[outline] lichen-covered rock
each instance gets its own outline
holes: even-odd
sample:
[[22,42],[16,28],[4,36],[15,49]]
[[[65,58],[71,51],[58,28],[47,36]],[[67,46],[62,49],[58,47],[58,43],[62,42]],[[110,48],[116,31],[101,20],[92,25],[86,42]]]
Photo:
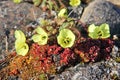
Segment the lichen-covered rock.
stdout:
[[120,69],[120,64],[115,62],[113,61],[115,60],[110,59],[112,60],[106,61],[102,61],[97,63],[81,66],[81,64],[79,64],[74,67],[70,68],[62,73],[57,75],[57,77],[56,75],[54,79],[51,80],[112,80],[113,73],[115,76],[116,74],[116,78],[113,79],[115,80],[119,80],[120,78],[120,73],[119,75]]
[[0,51],[2,54],[5,50],[6,48],[5,44],[6,46],[6,34],[8,38],[7,37],[8,45],[8,49],[9,51],[13,49],[14,49],[14,30],[17,29],[21,29],[22,31],[26,31],[26,27],[24,27],[30,23],[30,22],[35,21],[39,16],[40,18],[41,13],[42,13],[40,9],[36,7],[31,4],[27,3],[23,2],[25,3],[16,4],[11,1],[6,1],[2,0],[4,1],[0,1]]
[[[85,9],[81,18],[81,21],[87,24],[92,24],[93,23],[99,25],[103,23],[108,23],[110,26],[111,33],[112,35],[116,34],[120,34],[120,8],[105,0],[96,0],[92,2],[85,8]],[[119,4],[119,0],[118,0],[118,2]]]

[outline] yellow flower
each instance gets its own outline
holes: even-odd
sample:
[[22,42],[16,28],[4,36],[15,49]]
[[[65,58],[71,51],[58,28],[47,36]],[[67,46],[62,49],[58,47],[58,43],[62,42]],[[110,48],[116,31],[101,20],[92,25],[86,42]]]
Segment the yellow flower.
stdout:
[[15,33],[15,37],[16,39],[15,44],[15,48],[18,55],[20,55],[25,56],[28,52],[29,48],[27,43],[26,42],[26,38],[23,32],[19,30],[16,30]]
[[76,7],[80,5],[81,1],[79,0],[70,0],[69,4],[73,7]]
[[21,0],[13,0],[14,3],[18,4],[23,1]]
[[48,38],[48,34],[44,31],[45,30],[40,27],[37,27],[35,30],[36,33],[38,33],[32,36],[33,41],[38,43],[39,45],[43,45],[47,44]]
[[57,38],[58,43],[61,47],[65,48],[72,47],[74,43],[75,39],[75,35],[74,34],[71,30],[67,29],[62,29],[59,34]]

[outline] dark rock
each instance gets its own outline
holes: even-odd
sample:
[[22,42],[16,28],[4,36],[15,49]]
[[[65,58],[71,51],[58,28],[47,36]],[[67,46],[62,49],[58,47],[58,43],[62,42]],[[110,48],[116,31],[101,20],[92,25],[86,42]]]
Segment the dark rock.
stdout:
[[116,34],[120,34],[120,8],[105,0],[96,0],[92,2],[87,6],[89,7],[86,7],[85,12],[84,10],[83,14],[81,18],[81,21],[87,24],[92,24],[95,23],[93,24],[99,25],[103,23],[108,23],[110,26],[110,30],[112,35]]
[[[6,48],[5,44],[6,46],[6,35],[7,37],[8,45],[8,49],[9,51],[13,49],[14,49],[14,30],[19,29],[20,29],[25,32],[26,30],[26,25],[27,25],[31,22],[35,21],[39,16],[40,18],[41,13],[42,13],[40,9],[34,6],[33,5],[26,2],[18,4],[14,4],[12,1],[8,0],[9,1],[0,1],[0,43],[1,41],[0,46],[0,51],[2,54],[5,50]],[[6,31],[7,29],[7,33]]]
[[82,2],[87,4],[91,2],[93,0],[81,0]]

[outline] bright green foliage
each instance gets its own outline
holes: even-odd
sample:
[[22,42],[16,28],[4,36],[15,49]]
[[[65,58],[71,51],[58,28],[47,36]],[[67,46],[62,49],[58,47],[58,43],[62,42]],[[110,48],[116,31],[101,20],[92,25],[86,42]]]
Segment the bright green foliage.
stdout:
[[39,6],[41,2],[41,0],[33,0],[33,2],[35,6]]
[[61,30],[57,38],[57,41],[60,46],[64,48],[72,47],[74,43],[75,39],[75,35],[74,34],[71,30],[67,29],[62,29],[64,30]]
[[49,20],[41,19],[39,23],[41,27],[42,26],[45,26],[50,24],[50,21]]
[[52,10],[54,5],[52,1],[50,0],[48,2],[49,9]]
[[62,8],[58,14],[58,17],[67,17],[67,11],[64,7],[63,10]]
[[38,34],[33,35],[32,38],[33,41],[38,43],[39,45],[43,45],[47,44],[48,38],[48,34],[44,31],[45,30],[40,27],[37,27],[35,30],[35,32]]
[[70,23],[69,22],[65,22],[67,23],[64,23],[60,26],[59,31],[63,29],[68,27]]
[[46,77],[46,75],[44,74],[40,74],[39,79],[42,80],[47,80]]
[[76,7],[80,5],[81,3],[81,1],[79,0],[70,0],[69,4],[73,7]]
[[106,38],[110,37],[110,32],[109,25],[105,23],[106,24],[99,25],[101,26],[96,26],[93,24],[91,24],[88,28],[89,36],[94,39],[102,38]]
[[[65,28],[70,28],[74,26],[74,22],[69,18],[67,18],[67,22],[63,22],[59,29],[59,31]],[[68,21],[68,19],[69,19],[69,20]],[[70,22],[70,20],[71,20],[71,21]]]
[[24,0],[13,0],[14,3],[18,4]]
[[15,37],[16,39],[15,44],[15,48],[18,55],[20,55],[25,56],[28,52],[29,48],[27,44],[26,43],[26,38],[23,32],[19,30],[16,30],[15,33]]

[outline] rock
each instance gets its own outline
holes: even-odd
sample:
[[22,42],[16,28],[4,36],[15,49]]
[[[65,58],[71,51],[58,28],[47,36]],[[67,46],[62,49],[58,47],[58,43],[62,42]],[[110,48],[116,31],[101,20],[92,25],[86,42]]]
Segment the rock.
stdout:
[[52,80],[89,80],[89,79],[88,75],[89,76],[88,72],[87,67],[83,66],[85,67],[81,67],[79,63],[78,65],[75,66],[75,68],[69,68],[69,69],[65,71],[60,74],[56,75],[54,79]]
[[[71,8],[73,7],[68,7],[68,14],[69,12],[68,16],[72,18],[75,18],[80,19],[81,16],[83,11],[83,7],[81,6],[80,6],[75,9]],[[72,13],[71,14],[71,12],[72,12]]]
[[[93,23],[97,25],[99,25],[103,23],[108,23],[110,26],[110,31],[112,36],[111,37],[115,34],[120,34],[120,8],[119,8],[111,3],[105,0],[96,0],[92,2],[85,8],[85,9],[81,18],[81,21],[87,24],[93,24]],[[120,2],[118,0],[116,1]]]
[[14,40],[15,42],[14,35],[14,30],[19,29],[20,29],[25,32],[26,30],[26,25],[27,25],[31,22],[36,20],[39,16],[40,18],[41,13],[42,13],[40,9],[32,5],[33,4],[25,3],[15,4],[11,1],[0,1],[0,51],[2,54],[5,50],[6,48],[5,44],[6,46],[6,31],[9,32],[7,40],[8,42],[8,49],[9,51],[13,49],[14,49]]
[[[54,79],[51,80],[111,80],[111,76],[112,72],[113,71],[117,73],[118,79],[115,80],[119,80],[120,78],[120,73],[119,75],[120,69],[119,65],[120,66],[119,62],[118,64],[117,62],[115,66],[114,63],[115,63],[113,59],[112,59],[108,61],[102,61],[97,63],[89,64],[83,67],[80,66],[80,64],[76,65],[75,68],[71,68],[67,70],[60,74],[56,75]],[[110,65],[111,64],[113,65]]]
[[118,57],[118,53],[119,55],[118,51],[118,47],[117,46],[113,46],[112,53],[111,51],[111,56],[114,58]]
[[87,4],[91,2],[93,0],[81,0],[82,2]]
[[116,5],[120,7],[120,0],[106,0],[114,4],[115,5]]

